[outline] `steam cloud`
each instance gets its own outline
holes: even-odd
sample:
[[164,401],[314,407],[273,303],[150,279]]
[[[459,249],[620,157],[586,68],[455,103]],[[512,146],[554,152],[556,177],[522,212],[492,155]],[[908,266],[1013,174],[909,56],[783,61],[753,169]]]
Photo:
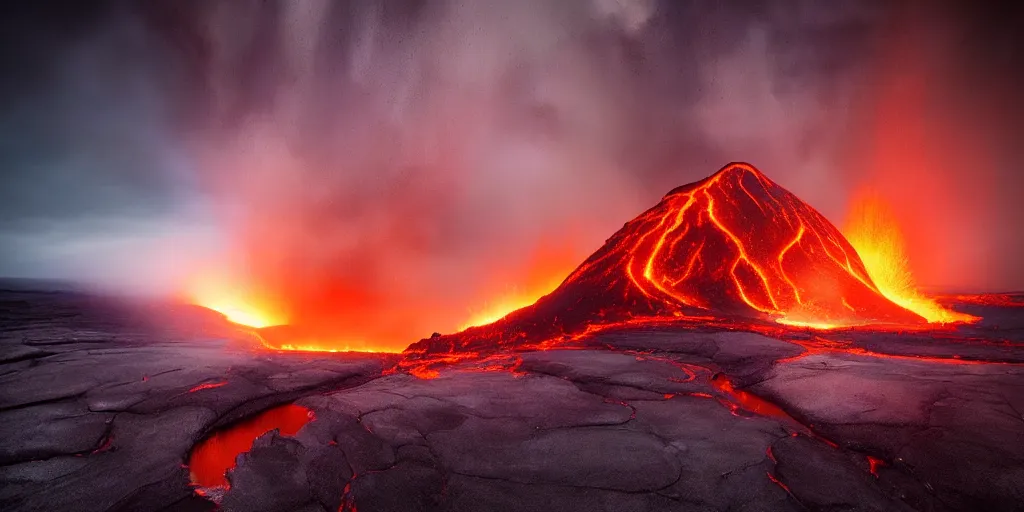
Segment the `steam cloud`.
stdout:
[[1023,287],[1019,151],[1011,134],[1022,132],[1010,69],[1020,47],[1014,40],[994,41],[977,28],[1006,15],[884,2],[658,2],[654,0],[362,2],[307,0],[291,2],[159,1],[139,5],[101,4],[53,19],[32,11],[4,17],[14,28],[4,66],[23,81],[4,87],[2,154],[5,175],[0,207],[0,274],[85,279],[126,291],[169,291],[211,261],[222,271],[262,275],[262,286],[304,298],[306,314],[326,316],[339,300],[370,323],[409,323],[401,329],[428,335],[499,287],[515,286],[529,260],[555,253],[568,262],[580,261],[618,227],[675,186],[701,178],[729,161],[746,159],[840,225],[854,190],[868,185],[883,192],[906,224],[911,259],[922,283],[946,288],[1000,290]]

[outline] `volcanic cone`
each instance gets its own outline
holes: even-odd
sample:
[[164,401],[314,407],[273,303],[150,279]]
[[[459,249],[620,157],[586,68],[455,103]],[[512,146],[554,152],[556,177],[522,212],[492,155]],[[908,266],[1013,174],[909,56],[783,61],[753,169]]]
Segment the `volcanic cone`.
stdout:
[[581,332],[589,327],[643,319],[701,317],[736,318],[820,326],[838,326],[876,324],[920,324],[926,320],[886,299],[873,283],[857,253],[839,230],[817,211],[746,163],[731,163],[705,180],[673,189],[657,205],[627,223],[550,294],[492,324],[472,328],[451,336],[436,336],[410,346],[409,352],[475,351],[534,343]]

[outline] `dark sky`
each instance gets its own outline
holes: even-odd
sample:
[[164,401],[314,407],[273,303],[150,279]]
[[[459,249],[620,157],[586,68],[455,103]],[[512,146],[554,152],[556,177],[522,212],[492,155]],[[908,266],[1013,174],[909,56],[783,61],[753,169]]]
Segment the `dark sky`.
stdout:
[[1020,7],[1010,2],[762,1],[390,1],[386,2],[159,0],[144,2],[4,2],[0,67],[0,275],[79,278],[131,290],[169,291],[209,261],[293,281],[303,293],[330,279],[395,302],[443,289],[453,305],[479,295],[475,284],[536,254],[538,247],[562,244],[580,261],[623,223],[677,185],[697,180],[733,160],[749,161],[839,224],[856,190],[871,186],[893,203],[907,231],[911,260],[925,285],[962,289],[1024,289],[1022,130]]

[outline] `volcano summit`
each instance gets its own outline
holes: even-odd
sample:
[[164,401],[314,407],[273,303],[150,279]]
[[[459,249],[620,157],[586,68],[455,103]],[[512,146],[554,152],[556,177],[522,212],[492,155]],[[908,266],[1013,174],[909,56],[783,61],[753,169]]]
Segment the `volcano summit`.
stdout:
[[431,352],[513,346],[576,334],[590,327],[630,321],[670,318],[739,318],[799,325],[844,326],[875,324],[923,324],[926,319],[886,299],[872,281],[855,249],[824,216],[747,163],[731,163],[706,179],[672,190],[655,206],[629,222],[571,274],[557,289],[530,306],[514,312],[493,324],[471,328],[459,334],[422,341],[410,347],[409,352]]

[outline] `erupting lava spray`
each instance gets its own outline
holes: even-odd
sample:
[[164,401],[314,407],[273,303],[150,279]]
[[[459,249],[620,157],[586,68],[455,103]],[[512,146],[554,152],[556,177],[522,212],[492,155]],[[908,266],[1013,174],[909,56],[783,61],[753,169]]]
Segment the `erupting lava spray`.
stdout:
[[935,323],[969,322],[978,321],[977,317],[953,311],[940,305],[936,300],[925,295],[918,290],[906,255],[902,233],[888,208],[878,195],[866,193],[856,200],[842,232],[856,250],[875,285],[884,296],[893,302],[920,315],[929,321]]

